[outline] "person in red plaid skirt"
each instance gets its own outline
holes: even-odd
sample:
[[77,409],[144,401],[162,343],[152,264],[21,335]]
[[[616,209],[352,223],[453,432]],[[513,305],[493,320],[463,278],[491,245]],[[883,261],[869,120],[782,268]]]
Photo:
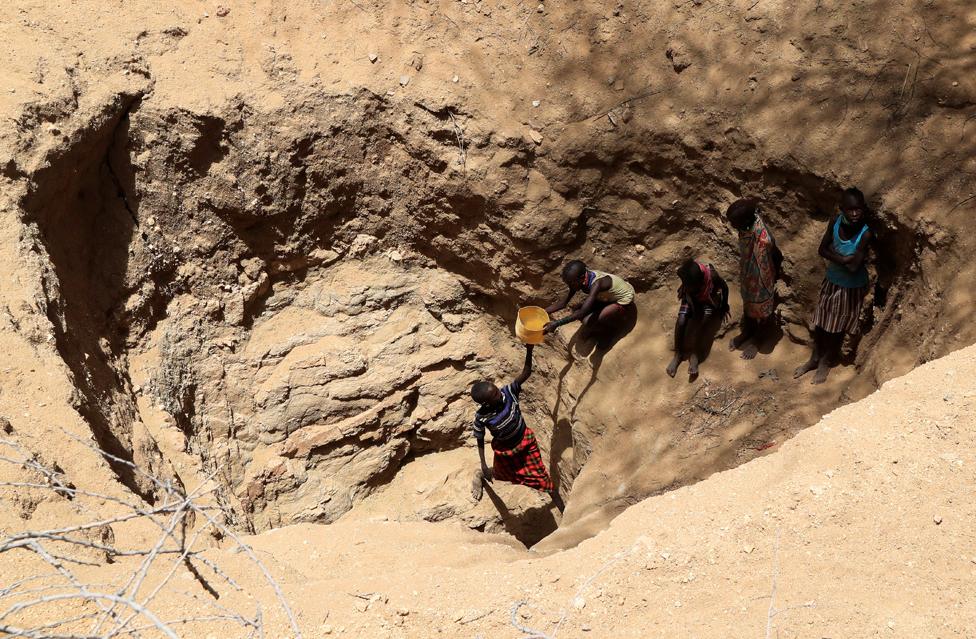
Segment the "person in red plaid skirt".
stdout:
[[[494,479],[523,485],[549,493],[558,509],[563,511],[563,503],[546,468],[533,431],[525,424],[519,402],[522,386],[531,374],[533,346],[527,345],[523,370],[511,383],[500,389],[490,381],[478,381],[471,388],[471,397],[479,406],[476,412],[473,427],[474,435],[477,441],[481,467],[472,487],[474,498],[480,499],[482,491],[482,481],[490,482]],[[484,449],[484,440],[486,431],[492,434],[493,465],[490,471],[487,465]]]

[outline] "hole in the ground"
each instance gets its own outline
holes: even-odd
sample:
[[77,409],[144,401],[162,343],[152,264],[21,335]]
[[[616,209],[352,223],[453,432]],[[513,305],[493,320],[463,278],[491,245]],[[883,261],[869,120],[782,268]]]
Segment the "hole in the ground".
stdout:
[[[640,144],[566,146],[543,162],[531,150],[499,156],[490,176],[477,182],[445,170],[455,152],[447,136],[401,135],[402,124],[377,96],[365,94],[304,107],[312,113],[195,116],[181,111],[156,112],[131,98],[120,99],[34,177],[36,187],[24,203],[27,220],[37,225],[52,266],[46,291],[59,350],[76,378],[80,410],[105,450],[130,460],[157,446],[152,435],[135,440],[133,423],[146,422],[150,433],[176,428],[205,473],[216,472],[228,517],[247,531],[303,521],[334,522],[375,494],[389,492],[393,516],[463,520],[473,529],[503,528],[530,546],[558,529],[550,506],[523,500],[515,510],[497,488],[487,492],[494,513],[480,513],[447,483],[463,486],[462,468],[475,465],[475,452],[443,470],[439,486],[396,487],[404,467],[469,444],[469,384],[480,377],[505,380],[520,355],[507,330],[520,303],[553,301],[560,262],[574,256],[624,276],[638,287],[639,320],[618,343],[600,344],[571,333],[547,346],[527,391],[526,412],[567,505],[564,521],[592,534],[625,505],[744,462],[843,401],[823,393],[812,412],[785,381],[787,340],[772,341],[763,352],[781,369],[758,380],[721,374],[722,342],[708,354],[699,386],[667,381],[659,361],[666,350],[675,295],[674,266],[686,255],[705,257],[735,282],[735,240],[717,212],[743,193],[760,196],[787,260],[781,309],[784,335],[800,342],[823,275],[815,249],[842,185],[793,165],[757,162],[748,169],[723,167],[715,149],[695,149],[650,130]],[[866,312],[869,343],[895,321],[890,307],[911,295],[922,236],[883,208],[878,216],[880,286]],[[282,127],[291,116],[332,123],[320,133]],[[372,170],[382,160],[403,168],[395,180]],[[152,489],[118,469],[126,484],[151,499]],[[729,139],[723,155],[747,155],[748,148]]]

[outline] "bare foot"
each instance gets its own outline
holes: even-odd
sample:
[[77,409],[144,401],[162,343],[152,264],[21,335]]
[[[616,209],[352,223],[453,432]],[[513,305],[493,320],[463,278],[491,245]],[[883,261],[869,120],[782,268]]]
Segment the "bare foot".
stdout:
[[681,355],[676,353],[672,360],[666,369],[667,374],[672,378],[674,378],[676,374],[679,365],[681,361]]
[[731,339],[729,343],[729,350],[732,351],[736,350],[739,348],[749,340],[751,336],[744,333],[740,333],[740,334]]
[[817,368],[815,376],[812,381],[812,384],[821,384],[825,382],[829,373],[830,367],[825,359],[821,361],[819,366]]
[[740,357],[745,360],[752,360],[757,356],[758,352],[758,348],[755,343],[749,342],[744,348],[742,353]]
[[795,369],[793,377],[797,379],[809,372],[816,369],[818,365],[818,361],[812,357],[811,359],[802,365]]
[[476,502],[481,500],[483,493],[483,472],[479,469],[474,474],[471,484],[471,493],[472,497]]
[[689,356],[689,370],[688,368],[689,377],[696,377],[699,373],[699,363],[698,356],[694,354]]

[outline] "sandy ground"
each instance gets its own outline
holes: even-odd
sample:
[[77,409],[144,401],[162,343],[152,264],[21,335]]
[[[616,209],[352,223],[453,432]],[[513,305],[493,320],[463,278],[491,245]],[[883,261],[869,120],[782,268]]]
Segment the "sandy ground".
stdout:
[[[314,242],[374,233],[381,251],[402,250],[406,268],[449,270],[498,333],[472,340],[501,377],[520,359],[507,322],[517,304],[552,290],[560,261],[571,251],[638,282],[641,321],[603,360],[567,344],[571,331],[542,349],[527,403],[549,463],[573,491],[560,529],[529,553],[509,535],[472,530],[501,525],[486,504],[465,505],[453,482],[443,499],[428,488],[462,478],[475,451],[466,447],[411,460],[387,485],[333,526],[293,525],[248,539],[297,612],[305,636],[428,636],[974,637],[973,440],[973,349],[952,352],[976,341],[971,311],[975,147],[976,9],[947,2],[859,5],[829,2],[700,3],[314,2],[62,2],[19,0],[0,7],[0,117],[0,347],[0,405],[6,461],[0,467],[1,536],[114,516],[137,488],[152,502],[152,482],[138,473],[127,481],[90,447],[101,410],[120,431],[112,435],[138,467],[196,490],[220,464],[204,431],[187,433],[141,388],[157,371],[161,331],[174,325],[168,280],[153,289],[146,245],[241,244],[240,237],[125,236],[117,220],[183,231],[228,167],[194,175],[197,146],[210,123],[252,120],[281,126],[229,153],[232,161],[322,132],[371,141],[358,158],[318,149],[348,164],[323,177],[325,194],[352,168],[368,196],[315,231]],[[752,362],[743,362],[719,340],[695,384],[664,377],[674,306],[672,264],[688,251],[706,254],[727,274],[735,267],[719,211],[745,189],[763,196],[789,250],[788,327],[798,335],[822,268],[814,249],[837,187],[853,183],[868,192],[886,235],[874,267],[892,276],[890,303],[878,311],[856,357],[819,388],[789,378],[807,351],[787,338]],[[200,541],[246,592],[220,586],[223,606],[264,610],[269,636],[286,636],[285,619],[255,566],[226,536]],[[248,222],[270,265],[311,247],[273,225],[296,210],[314,223],[319,201],[303,193]],[[146,156],[126,157],[144,207],[134,214],[122,185],[108,180],[117,133],[134,122]],[[167,591],[157,603],[166,620],[193,614],[203,595],[190,573],[176,571],[181,597]],[[125,577],[138,564],[91,554],[76,572],[92,583]],[[0,587],[51,567],[21,551],[3,550]],[[100,496],[69,499],[34,474],[17,451]],[[97,532],[128,549],[152,545],[156,532],[143,521]],[[267,165],[284,167],[241,186],[255,191],[313,170],[268,152]],[[148,311],[127,318],[144,333],[125,335],[118,314],[150,288]],[[253,255],[228,249],[197,261],[216,270]],[[375,110],[350,134],[338,114],[364,103]],[[555,524],[560,518],[526,494],[505,497]],[[238,629],[202,623],[181,636],[234,636]],[[289,283],[297,294],[326,280],[311,268]],[[209,317],[191,317],[174,332],[214,328]],[[454,507],[453,521],[427,522],[431,508]],[[186,188],[173,206],[157,205],[177,182]],[[200,356],[224,379],[224,359]],[[92,193],[80,166],[100,179]],[[106,273],[105,254],[123,259]]]
[[[604,532],[572,549],[543,557],[518,551],[482,535],[430,524],[360,523],[291,527],[253,538],[251,544],[273,558],[273,569],[299,609],[310,636],[404,636],[522,637],[510,620],[519,601],[516,623],[556,637],[642,637],[651,635],[711,637],[966,637],[976,632],[976,609],[968,594],[976,574],[973,517],[974,446],[972,425],[976,399],[971,382],[976,371],[976,349],[968,348],[886,384],[881,391],[832,413],[761,459],[631,507]],[[319,568],[313,561],[329,557]]]

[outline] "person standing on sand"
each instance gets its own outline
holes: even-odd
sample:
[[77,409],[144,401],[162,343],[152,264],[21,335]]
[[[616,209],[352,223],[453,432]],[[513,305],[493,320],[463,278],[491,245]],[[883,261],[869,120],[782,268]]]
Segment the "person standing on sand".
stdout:
[[781,273],[783,256],[761,216],[759,201],[753,198],[739,199],[728,207],[726,219],[738,233],[740,260],[740,291],[743,303],[743,313],[740,323],[740,333],[730,341],[729,350],[742,349],[742,359],[751,360],[757,355],[759,339],[774,324],[775,298],[775,284]]
[[[674,356],[666,371],[671,378],[675,377],[679,365],[686,355],[684,347],[687,339],[691,344],[691,348],[687,355],[689,363],[689,375],[692,379],[699,374],[699,354],[705,345],[703,341],[707,332],[704,325],[714,320],[721,322],[729,313],[729,290],[726,283],[711,264],[705,264],[689,258],[678,268],[678,276],[682,283],[678,290],[678,297],[681,302],[674,330]],[[696,320],[696,325],[689,326],[691,320]]]
[[[481,466],[472,486],[473,497],[480,499],[482,492],[482,480],[490,483],[495,479],[523,485],[548,493],[559,510],[563,510],[564,505],[545,466],[534,433],[524,421],[519,402],[522,386],[531,374],[533,345],[528,344],[526,348],[525,364],[522,371],[511,383],[500,389],[490,381],[478,381],[471,387],[471,397],[479,406],[475,414],[473,430],[477,443]],[[487,467],[484,448],[485,431],[492,433],[493,469]]]
[[847,188],[843,194],[839,212],[828,225],[819,247],[819,255],[827,261],[826,275],[821,287],[819,301],[813,318],[814,328],[814,347],[810,359],[794,371],[794,378],[799,378],[811,371],[816,370],[812,383],[819,384],[826,380],[831,366],[836,365],[845,334],[856,334],[859,330],[859,319],[870,280],[865,261],[874,236],[867,224],[869,212],[863,193],[856,188]]
[[563,300],[556,302],[545,309],[550,316],[565,308],[578,291],[583,291],[587,296],[582,305],[565,318],[547,323],[544,328],[544,333],[549,334],[561,326],[578,320],[582,321],[585,330],[589,333],[611,333],[623,327],[636,311],[634,304],[635,290],[633,286],[619,276],[595,270],[588,269],[585,263],[579,260],[572,260],[564,266],[561,277],[568,288],[567,294]]

